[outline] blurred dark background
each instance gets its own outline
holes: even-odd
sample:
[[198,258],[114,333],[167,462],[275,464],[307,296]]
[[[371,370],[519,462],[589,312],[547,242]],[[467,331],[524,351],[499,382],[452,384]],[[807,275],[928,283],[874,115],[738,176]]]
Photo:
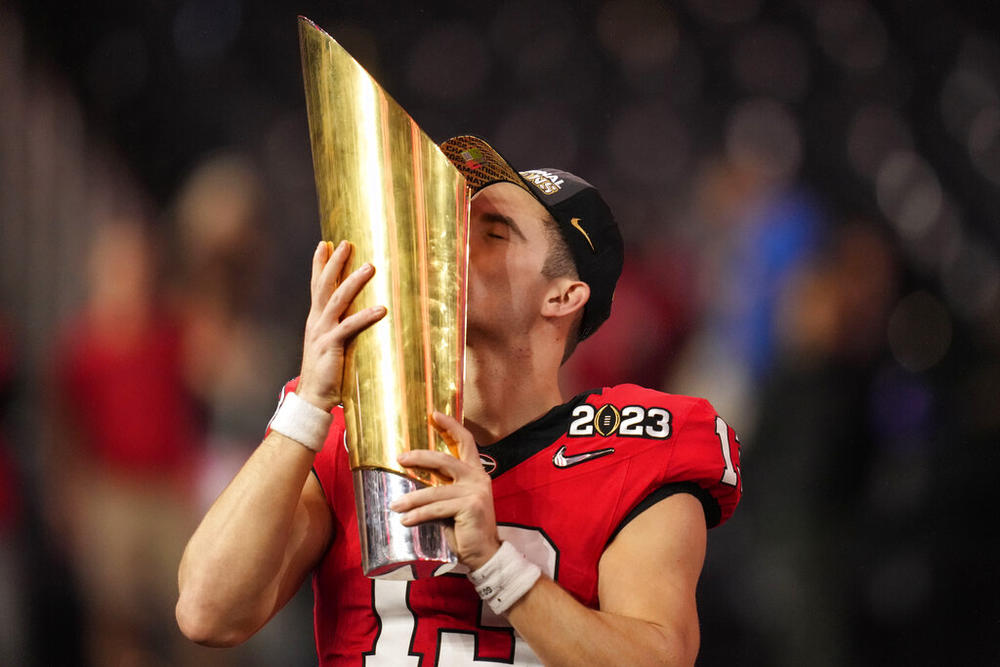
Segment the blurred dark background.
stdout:
[[745,499],[731,522],[712,532],[701,588],[702,665],[986,665],[1000,662],[997,512],[988,506],[1000,463],[1000,45],[990,3],[724,0],[442,3],[223,0],[75,3],[0,1],[0,665],[313,664],[309,587],[247,646],[230,652],[194,650],[179,639],[172,617],[176,561],[193,524],[260,438],[283,381],[296,374],[311,252],[319,233],[297,42],[296,14],[306,15],[342,42],[436,141],[468,131],[488,137],[516,166],[569,168],[598,186],[621,222],[629,253],[612,318],[565,367],[565,391],[626,381],[709,398],[741,436]]

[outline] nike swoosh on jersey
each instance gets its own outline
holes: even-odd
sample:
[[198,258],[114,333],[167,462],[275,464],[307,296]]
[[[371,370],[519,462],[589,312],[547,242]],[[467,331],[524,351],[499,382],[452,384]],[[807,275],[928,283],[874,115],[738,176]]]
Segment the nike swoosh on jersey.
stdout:
[[562,445],[553,457],[553,464],[557,467],[562,468],[566,468],[614,453],[614,448],[607,448],[570,455],[565,455],[566,446]]

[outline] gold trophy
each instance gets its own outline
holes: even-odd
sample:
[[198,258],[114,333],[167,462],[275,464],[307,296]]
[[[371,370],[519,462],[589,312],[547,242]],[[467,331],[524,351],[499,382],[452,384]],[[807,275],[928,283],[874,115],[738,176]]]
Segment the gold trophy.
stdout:
[[417,449],[450,450],[429,423],[428,416],[435,408],[461,420],[464,366],[469,197],[464,178],[410,117],[338,43],[309,20],[299,16],[299,37],[312,151],[323,239],[336,242],[344,238],[354,245],[349,272],[368,260],[377,272],[353,304],[351,312],[383,303],[389,314],[348,345],[342,391],[360,534],[363,570],[367,576],[406,579],[437,575],[452,569],[457,562],[446,542],[443,521],[405,528],[388,506],[393,499],[414,489],[445,482],[424,471],[403,469],[396,461],[400,453]]

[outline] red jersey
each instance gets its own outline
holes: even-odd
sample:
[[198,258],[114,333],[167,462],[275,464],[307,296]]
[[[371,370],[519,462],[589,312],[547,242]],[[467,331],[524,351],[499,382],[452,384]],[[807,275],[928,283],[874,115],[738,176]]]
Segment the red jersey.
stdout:
[[[723,522],[732,514],[741,494],[738,444],[734,433],[705,400],[662,393],[632,385],[621,385],[579,395],[489,447],[480,447],[480,457],[493,480],[493,494],[500,537],[511,542],[584,605],[598,609],[598,560],[624,524],[658,501],[677,492],[692,493],[702,502],[709,528]],[[328,439],[313,466],[334,517],[334,540],[314,574],[315,636],[321,665],[383,665],[421,667],[503,662],[518,665],[541,664],[528,645],[481,601],[464,574],[455,572],[435,578],[412,581],[371,580],[363,576],[351,473],[345,445],[343,412],[337,407]]]

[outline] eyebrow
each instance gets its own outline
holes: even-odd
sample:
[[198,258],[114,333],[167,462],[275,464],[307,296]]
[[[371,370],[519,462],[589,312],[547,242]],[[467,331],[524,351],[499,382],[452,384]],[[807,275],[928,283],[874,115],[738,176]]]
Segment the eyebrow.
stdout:
[[527,239],[519,227],[513,219],[497,212],[485,212],[480,215],[483,222],[492,223],[497,223],[505,225],[515,234],[523,240]]

